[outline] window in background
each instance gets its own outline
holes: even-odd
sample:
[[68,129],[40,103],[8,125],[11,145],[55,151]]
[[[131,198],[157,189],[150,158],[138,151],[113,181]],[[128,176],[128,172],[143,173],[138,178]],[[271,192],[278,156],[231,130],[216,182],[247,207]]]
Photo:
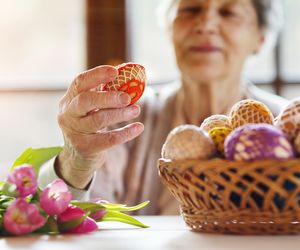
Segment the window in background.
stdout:
[[281,41],[282,47],[281,53],[282,63],[282,69],[281,71],[283,80],[286,82],[293,82],[300,83],[300,72],[299,68],[300,56],[300,46],[299,48],[300,40],[300,34],[298,30],[300,19],[299,13],[300,7],[300,1],[290,0],[284,0],[285,21],[285,25],[283,30],[282,43]]
[[85,0],[54,0],[50,1],[30,0],[23,1],[15,0],[0,0],[0,32],[1,36],[0,43],[0,88],[11,89],[36,88],[40,89],[47,88],[59,88],[66,87],[74,76],[81,71],[85,69],[86,54],[85,42],[86,38],[85,31]]
[[128,55],[130,60],[144,65],[147,69],[148,78],[150,83],[163,82],[169,81],[175,79],[177,75],[177,71],[171,43],[169,38],[165,31],[158,25],[156,14],[156,10],[160,0],[143,1],[137,0],[127,0],[127,10],[128,36],[128,48],[129,52]]

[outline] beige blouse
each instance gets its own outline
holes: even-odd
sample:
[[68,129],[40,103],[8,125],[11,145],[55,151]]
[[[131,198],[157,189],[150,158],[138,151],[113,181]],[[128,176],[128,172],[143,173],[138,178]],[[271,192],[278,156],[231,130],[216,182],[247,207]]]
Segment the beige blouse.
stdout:
[[[115,203],[123,203],[129,205],[133,205],[146,200],[150,200],[150,204],[141,210],[136,212],[136,214],[179,214],[179,209],[178,204],[167,189],[161,182],[158,175],[157,162],[161,155],[161,148],[169,132],[177,125],[186,123],[184,117],[181,113],[181,90],[178,83],[173,83],[165,86],[158,92],[149,88],[141,101],[141,114],[138,120],[144,123],[145,129],[143,133],[131,142],[113,148],[107,152],[107,157],[105,165],[100,168],[95,174],[94,178],[88,190],[77,190],[70,187],[74,199],[82,199],[84,200],[95,197],[100,197]],[[268,93],[259,89],[253,85],[248,84],[246,88],[244,97],[256,99],[262,101],[270,108],[274,115],[277,115],[279,111],[287,102],[285,99]],[[44,186],[57,177],[54,170],[52,162],[44,166],[39,176],[40,185]]]

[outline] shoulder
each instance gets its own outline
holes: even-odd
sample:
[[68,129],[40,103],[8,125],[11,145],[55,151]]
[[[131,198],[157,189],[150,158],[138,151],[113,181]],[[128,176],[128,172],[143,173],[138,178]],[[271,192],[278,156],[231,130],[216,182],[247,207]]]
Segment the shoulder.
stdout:
[[274,116],[277,116],[284,107],[288,104],[288,100],[282,97],[263,90],[260,88],[251,83],[247,83],[246,88],[247,99],[248,98],[250,98],[255,99],[262,102],[267,105],[270,109]]

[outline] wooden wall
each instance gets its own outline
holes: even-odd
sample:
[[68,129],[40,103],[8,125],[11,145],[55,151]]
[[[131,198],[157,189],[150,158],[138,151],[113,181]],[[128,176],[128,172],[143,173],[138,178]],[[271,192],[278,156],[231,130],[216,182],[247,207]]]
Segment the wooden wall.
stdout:
[[105,64],[117,65],[126,61],[126,25],[125,4],[125,0],[87,0],[86,16],[87,20],[86,24],[87,26],[87,67],[90,68],[100,65]]

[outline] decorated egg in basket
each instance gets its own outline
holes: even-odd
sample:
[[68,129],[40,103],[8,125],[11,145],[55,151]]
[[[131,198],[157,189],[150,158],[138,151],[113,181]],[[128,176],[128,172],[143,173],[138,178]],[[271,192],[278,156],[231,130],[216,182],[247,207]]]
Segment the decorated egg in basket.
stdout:
[[224,155],[224,142],[226,138],[232,131],[232,129],[228,127],[213,127],[208,133],[209,135],[212,139],[215,145],[218,152],[222,155]]
[[300,131],[296,136],[295,140],[294,141],[294,147],[298,154],[299,156],[300,152]]
[[266,159],[290,159],[294,157],[294,152],[293,148],[291,144],[283,132],[274,126],[267,124],[247,124],[236,129],[226,138],[225,143],[225,157],[230,160],[245,161],[250,161]]
[[102,87],[102,90],[107,91],[121,91],[125,92],[130,95],[131,99],[131,101],[130,105],[131,105],[138,101],[138,100],[142,95],[144,91],[145,87],[146,77],[145,68],[141,65],[134,63],[125,63],[118,66],[117,67],[119,73],[115,80],[110,82],[106,84]]
[[219,114],[215,114],[217,115],[212,115],[208,117],[205,119],[204,120],[201,125],[200,128],[205,131],[208,132],[212,129],[216,127],[222,127],[231,128],[229,118],[228,116]]
[[255,100],[250,99],[246,99],[236,103],[231,109],[229,116],[231,127],[234,129],[240,126],[251,123],[262,123],[273,124],[273,120],[274,118],[271,112],[267,106],[263,103]]
[[172,130],[169,134],[162,148],[162,157],[166,159],[176,160],[193,159],[206,159],[213,155],[215,151],[214,143],[206,132],[202,130],[198,127],[193,125],[180,125]]
[[282,110],[276,119],[275,124],[276,128],[277,127],[287,134],[290,139],[294,139],[296,135],[300,130],[300,98],[291,101],[287,106],[287,107]]

